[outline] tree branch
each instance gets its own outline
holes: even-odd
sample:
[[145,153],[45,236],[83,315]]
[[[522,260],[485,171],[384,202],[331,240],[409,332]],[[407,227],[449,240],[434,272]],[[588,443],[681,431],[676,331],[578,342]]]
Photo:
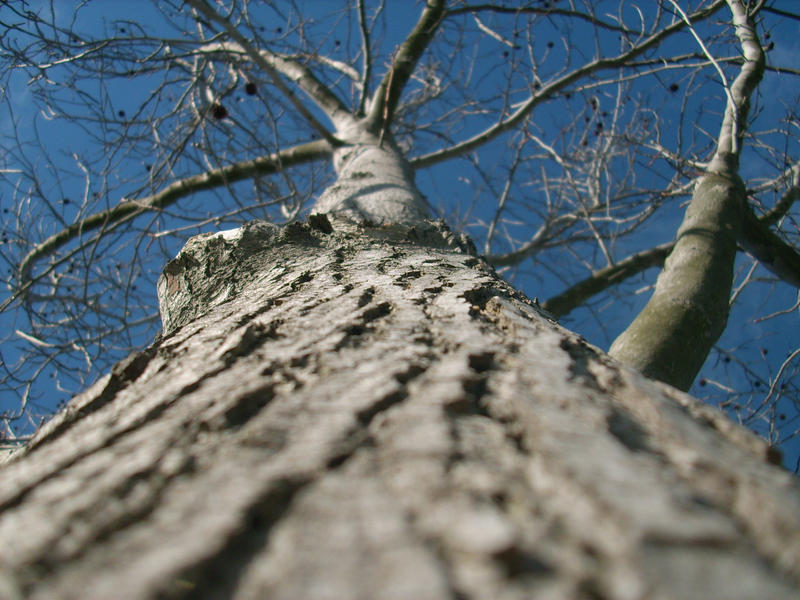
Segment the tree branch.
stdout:
[[[594,296],[651,267],[661,267],[674,246],[674,242],[670,242],[632,255],[615,264],[600,270],[557,295],[542,303],[543,308],[559,319],[568,314]],[[788,284],[800,287],[800,255],[797,251],[769,229],[771,212],[759,219],[749,210],[739,241],[743,249],[749,253],[765,267]],[[793,192],[795,196],[800,197],[800,188],[794,187],[784,197]]]
[[539,251],[544,245],[578,220],[576,215],[569,213],[557,217],[547,222],[539,228],[532,238],[517,250],[501,255],[491,255],[486,257],[487,262],[493,266],[498,267],[515,265]]
[[685,13],[676,0],[668,0],[679,14],[686,24],[690,32],[700,47],[704,55],[713,66],[719,75],[724,90],[730,104],[734,104],[734,100],[731,93],[725,74],[716,58],[710,52],[700,36],[695,29],[690,17]]
[[[644,374],[684,390],[688,390],[711,350],[727,325],[737,246],[741,242],[748,219],[758,223],[747,205],[747,194],[738,172],[739,159],[750,99],[763,74],[764,55],[755,32],[755,25],[741,0],[728,0],[736,35],[742,45],[745,61],[730,89],[715,154],[705,174],[699,179],[678,231],[674,247],[665,261],[652,295],[646,305],[627,328],[614,341],[609,351],[612,357],[638,369]],[[769,259],[782,266],[784,258],[770,255]]]
[[661,267],[674,246],[674,242],[669,242],[653,248],[634,254],[615,264],[600,270],[559,294],[549,299],[542,304],[543,308],[559,319],[586,302],[590,298],[625,280],[652,267]]
[[[413,159],[409,162],[415,168],[423,168],[469,152],[490,141],[518,124],[530,114],[535,107],[572,83],[589,74],[598,70],[621,67],[627,61],[660,44],[666,37],[687,26],[685,22],[677,21],[647,38],[639,45],[612,58],[599,58],[544,86],[531,96],[510,116],[469,139],[446,148]],[[691,14],[690,19],[695,21],[707,18],[725,5],[725,0],[716,0],[710,7]]]
[[800,254],[790,245],[769,229],[767,218],[758,219],[748,206],[743,221],[743,225],[739,241],[743,248],[754,257],[765,267],[785,282],[796,287],[800,288]]
[[753,22],[748,15],[746,8],[740,0],[728,0],[736,35],[740,42],[745,60],[736,78],[730,87],[728,98],[715,153],[707,171],[725,175],[737,173],[743,137],[750,104],[750,97],[763,76],[765,63],[765,56],[756,34]]
[[445,0],[428,0],[426,6],[414,28],[398,49],[389,68],[378,87],[373,95],[367,118],[368,126],[375,134],[380,130],[385,130],[389,127],[395,109],[404,89],[420,58],[432,39],[445,14]]
[[800,199],[800,161],[791,168],[792,186],[783,195],[773,208],[758,219],[767,226],[771,226],[775,224],[788,213],[794,202]]
[[638,35],[640,32],[629,29],[625,27],[613,24],[598,18],[593,15],[581,12],[551,7],[546,8],[542,7],[508,7],[485,4],[478,5],[468,5],[463,7],[447,10],[447,17],[452,16],[487,11],[498,13],[512,14],[516,15],[521,14],[538,14],[548,16],[552,16],[556,15],[569,17],[573,17],[587,21],[593,25],[598,26],[611,31],[634,35]]
[[371,76],[372,62],[369,33],[367,26],[364,0],[358,0],[358,19],[361,36],[362,46],[363,69],[358,109],[358,115],[365,115],[366,104],[369,93],[369,83]]
[[768,12],[799,21],[800,21],[800,14],[790,12],[781,10],[773,7],[764,6],[762,9],[763,11]]
[[[297,55],[307,60],[316,62],[333,69],[339,72],[349,78],[359,86],[361,85],[361,77],[358,71],[350,65],[342,61],[333,59],[328,56],[316,53],[301,53]],[[275,56],[279,56],[284,59],[289,60],[293,60],[291,56],[287,55],[280,55],[276,53],[270,53]],[[309,70],[301,63],[296,63],[302,68]],[[347,107],[343,104],[348,111]]]
[[270,77],[273,83],[287,98],[294,107],[319,134],[333,147],[341,144],[329,130],[317,120],[282,80],[278,71],[264,55],[250,43],[244,35],[240,32],[224,17],[220,15],[203,0],[187,0],[191,5],[209,19],[218,23],[234,39],[241,45],[253,61],[261,67]]
[[[146,212],[162,209],[193,193],[214,188],[259,175],[267,175],[287,167],[330,156],[332,152],[330,145],[324,140],[317,140],[290,148],[268,156],[240,162],[176,181],[157,193],[138,200],[124,200],[112,208],[93,214],[70,225],[39,243],[25,255],[18,268],[19,291],[23,292],[29,285],[31,280],[30,271],[35,263],[45,257],[50,255],[64,245],[90,231],[113,224],[127,218]],[[20,293],[3,303],[2,309]]]
[[[277,71],[294,82],[299,88],[327,114],[335,124],[345,119],[351,119],[352,115],[346,105],[304,65],[288,57],[277,54],[265,49],[261,50],[251,48],[264,61]],[[236,53],[243,54],[254,60],[250,52],[238,42],[217,42],[203,45],[199,50],[203,54],[222,53],[227,54]],[[331,61],[320,60],[335,68],[339,68]]]

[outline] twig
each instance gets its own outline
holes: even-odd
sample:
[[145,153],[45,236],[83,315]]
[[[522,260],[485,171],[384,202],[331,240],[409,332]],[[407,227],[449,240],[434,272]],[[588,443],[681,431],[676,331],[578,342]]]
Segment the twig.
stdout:
[[371,56],[369,34],[366,21],[366,14],[364,0],[358,0],[357,4],[359,25],[361,34],[362,46],[363,70],[361,82],[361,89],[358,110],[358,115],[363,115],[365,111],[367,99],[369,95],[369,83],[371,76],[372,61]]
[[[641,43],[614,57],[596,59],[558,78],[531,95],[512,115],[468,139],[450,146],[413,159],[409,162],[415,168],[424,168],[454,157],[464,155],[516,126],[532,112],[534,108],[584,77],[603,69],[616,68],[624,65],[630,60],[657,46],[668,37],[685,26],[684,22],[676,22],[651,35]],[[710,6],[691,15],[695,20],[709,17],[725,5],[725,0],[717,0]]]
[[[689,17],[675,0],[669,0],[670,2],[686,24],[690,32],[697,42],[704,54],[712,64],[719,75],[728,100],[731,106],[735,107],[736,105],[726,77],[721,67],[716,59],[710,52],[696,30]],[[735,155],[737,152],[735,144],[736,134],[736,120],[734,120],[734,144],[732,151]]]

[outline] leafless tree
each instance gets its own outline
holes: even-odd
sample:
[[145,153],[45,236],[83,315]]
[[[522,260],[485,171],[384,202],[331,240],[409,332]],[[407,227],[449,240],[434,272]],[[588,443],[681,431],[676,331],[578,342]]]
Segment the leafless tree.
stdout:
[[[6,367],[5,386],[19,392],[23,408],[4,417],[9,437],[22,438],[20,422],[50,390],[40,375],[55,373],[55,387],[115,364],[17,449],[0,457],[0,598],[18,599],[297,598],[455,599],[600,598],[611,600],[796,598],[800,572],[800,479],[779,464],[780,413],[793,411],[797,269],[795,103],[781,117],[769,85],[795,81],[796,73],[771,74],[765,37],[789,16],[767,2],[727,0],[608,3],[545,0],[501,5],[438,0],[387,5],[359,0],[311,14],[295,3],[161,0],[132,20],[102,18],[107,3],[87,3],[66,14],[62,5],[3,4],[8,149],[4,187],[14,199],[3,256],[11,273],[3,317],[25,360]],[[746,313],[782,326],[787,358],[728,349],[720,337],[728,323],[747,324]],[[770,439],[764,440],[685,392],[699,372],[715,388]],[[584,309],[615,339],[608,355],[556,322]],[[737,364],[751,376],[764,367],[761,392],[719,376]],[[136,346],[156,328],[148,287],[157,289],[161,333],[118,362],[115,355]],[[540,303],[513,288],[509,280],[549,299]],[[721,356],[717,372],[702,365]],[[763,298],[778,295],[779,311]]]
[[[74,14],[61,3],[6,2],[1,8],[3,73],[3,259],[9,285],[3,308],[3,428],[7,440],[26,440],[58,390],[66,398],[156,333],[160,326],[153,296],[159,270],[190,235],[261,219],[290,222],[307,212],[342,212],[379,221],[441,217],[469,233],[492,265],[521,285],[560,321],[591,333],[599,344],[613,341],[612,355],[681,388],[705,395],[778,444],[800,430],[795,290],[800,280],[798,217],[798,76],[783,46],[791,43],[781,28],[799,18],[768,1],[659,1],[646,8],[629,1],[422,2],[410,32],[397,30],[395,7],[382,2],[347,1],[312,14],[300,3],[174,1],[156,1],[137,16],[105,18],[96,3],[76,4]],[[389,149],[396,164],[383,166],[407,193],[389,209],[381,193],[352,202],[353,193],[388,183],[355,177],[368,171],[349,161],[353,145]],[[718,202],[703,195],[718,189],[724,198]]]

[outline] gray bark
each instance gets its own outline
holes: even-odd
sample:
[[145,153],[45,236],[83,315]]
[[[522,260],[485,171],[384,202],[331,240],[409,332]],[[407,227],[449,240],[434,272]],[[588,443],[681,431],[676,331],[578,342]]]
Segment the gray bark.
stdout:
[[336,131],[341,137],[347,139],[348,143],[334,151],[333,162],[337,175],[337,181],[325,190],[314,206],[315,212],[345,216],[359,221],[368,220],[374,223],[402,223],[411,225],[430,217],[426,205],[414,182],[414,172],[393,141],[367,131],[361,123],[347,130]]
[[119,364],[46,426],[28,448],[12,456],[0,471],[0,598],[62,599],[247,598],[305,599],[455,598],[717,599],[796,598],[800,571],[800,489],[793,475],[769,463],[765,443],[676,389],[645,379],[542,316],[538,308],[499,279],[466,242],[436,224],[377,226],[317,215],[306,225],[253,224],[237,231],[194,238],[166,268],[159,285],[165,324],[164,338]]

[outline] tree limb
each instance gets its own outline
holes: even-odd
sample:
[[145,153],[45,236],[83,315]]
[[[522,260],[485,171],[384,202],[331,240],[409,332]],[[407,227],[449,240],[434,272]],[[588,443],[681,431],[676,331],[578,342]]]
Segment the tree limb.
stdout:
[[[265,49],[261,50],[252,48],[260,57],[266,63],[291,80],[330,117],[334,124],[346,118],[351,118],[350,111],[344,103],[304,65],[290,58]],[[237,42],[216,42],[204,45],[198,50],[202,53],[240,53],[248,56],[251,60],[255,60],[247,49]],[[331,61],[326,62],[331,66],[338,69]]]
[[722,83],[725,93],[728,98],[729,105],[736,105],[733,97],[724,72],[720,66],[718,61],[711,53],[696,30],[690,18],[680,6],[677,0],[669,0],[686,24],[692,36],[693,36],[703,52],[703,54],[713,66],[717,72]]
[[790,12],[781,10],[773,7],[763,6],[762,10],[788,18],[800,21],[800,14]]
[[370,46],[369,32],[367,26],[364,0],[358,0],[357,9],[358,7],[358,19],[361,36],[362,47],[363,69],[358,109],[358,115],[365,115],[366,104],[369,93],[369,83],[371,76],[372,60]]
[[[124,200],[112,208],[93,214],[70,225],[39,243],[25,255],[18,268],[19,291],[27,288],[31,279],[30,272],[34,264],[85,233],[115,223],[131,216],[164,208],[193,193],[214,188],[259,175],[267,175],[278,171],[283,168],[331,156],[332,149],[326,140],[317,140],[283,150],[275,154],[233,164],[179,180],[174,182],[155,194],[136,200]],[[3,308],[17,295],[4,302]]]
[[[727,324],[737,245],[742,239],[748,218],[757,222],[747,205],[747,194],[738,172],[739,159],[750,99],[763,74],[764,55],[757,37],[754,23],[741,0],[728,0],[736,35],[742,45],[745,61],[730,89],[715,154],[705,174],[699,179],[678,231],[674,247],[665,261],[650,300],[628,327],[614,341],[609,351],[612,357],[638,369],[644,374],[687,391]],[[786,258],[770,256],[777,264]]]
[[634,35],[638,35],[640,32],[602,20],[590,14],[576,11],[551,7],[509,7],[486,4],[468,5],[463,7],[451,9],[447,11],[447,17],[452,16],[487,11],[498,13],[512,14],[516,15],[521,14],[538,14],[548,16],[556,15],[569,17],[573,17],[584,20],[596,26],[613,31]]
[[277,69],[262,54],[259,50],[254,47],[244,35],[240,32],[224,17],[220,15],[203,0],[187,0],[191,5],[209,19],[218,23],[234,39],[241,45],[253,61],[267,72],[273,83],[287,98],[294,107],[319,134],[333,147],[341,144],[330,131],[316,119],[288,86],[283,82]]
[[[361,77],[358,71],[350,65],[343,61],[333,59],[328,56],[316,53],[301,53],[300,56],[307,60],[316,62],[333,69],[344,75],[354,82],[361,87]],[[272,53],[273,55],[282,57],[282,58],[291,60],[293,58],[288,55],[280,55],[276,53]],[[304,68],[306,67],[301,63],[296,63]]]
[[718,138],[716,151],[708,168],[709,172],[727,175],[737,173],[742,144],[750,102],[750,97],[763,76],[765,63],[765,55],[756,35],[753,20],[748,16],[746,7],[739,0],[728,0],[736,35],[740,42],[745,60],[736,78],[730,87],[728,100]]
[[[519,107],[512,115],[468,139],[446,148],[413,159],[409,162],[415,168],[427,167],[471,151],[514,127],[529,115],[537,105],[553,96],[558,92],[581,78],[597,70],[622,67],[627,61],[660,44],[666,37],[687,26],[685,22],[677,21],[671,25],[665,27],[629,50],[611,58],[598,58],[542,87]],[[725,0],[717,0],[706,9],[696,11],[689,16],[692,21],[707,18],[725,5]]]
[[[543,308],[559,319],[566,315],[592,297],[651,267],[661,267],[674,246],[674,241],[635,254],[597,272],[570,287],[566,290],[542,303]],[[788,284],[800,287],[800,254],[790,245],[769,229],[771,223],[770,214],[758,218],[749,210],[739,240],[740,245],[765,267]],[[800,188],[796,187],[789,191],[800,198]]]
[[559,216],[547,222],[539,228],[532,238],[517,250],[501,255],[491,255],[486,257],[487,262],[493,266],[498,267],[515,265],[539,251],[547,242],[551,241],[554,237],[577,221],[578,217],[572,213]]
[[543,308],[559,319],[587,301],[591,297],[628,278],[644,271],[652,267],[662,266],[674,246],[674,242],[669,242],[650,249],[634,254],[615,264],[602,269],[541,304]]
[[445,14],[445,0],[428,0],[427,4],[414,28],[396,51],[393,61],[378,87],[373,95],[367,118],[369,128],[375,133],[380,130],[386,130],[390,124],[395,109],[404,89],[420,58],[434,36]]
[[[743,248],[754,257],[765,267],[785,282],[796,287],[800,288],[800,254],[790,245],[769,229],[767,225],[769,221],[765,218],[758,219],[749,208],[747,208],[739,241]],[[797,192],[798,188],[792,188]]]
[[800,161],[791,168],[792,186],[783,195],[774,207],[758,219],[767,226],[772,226],[785,216],[794,203],[800,198]]

